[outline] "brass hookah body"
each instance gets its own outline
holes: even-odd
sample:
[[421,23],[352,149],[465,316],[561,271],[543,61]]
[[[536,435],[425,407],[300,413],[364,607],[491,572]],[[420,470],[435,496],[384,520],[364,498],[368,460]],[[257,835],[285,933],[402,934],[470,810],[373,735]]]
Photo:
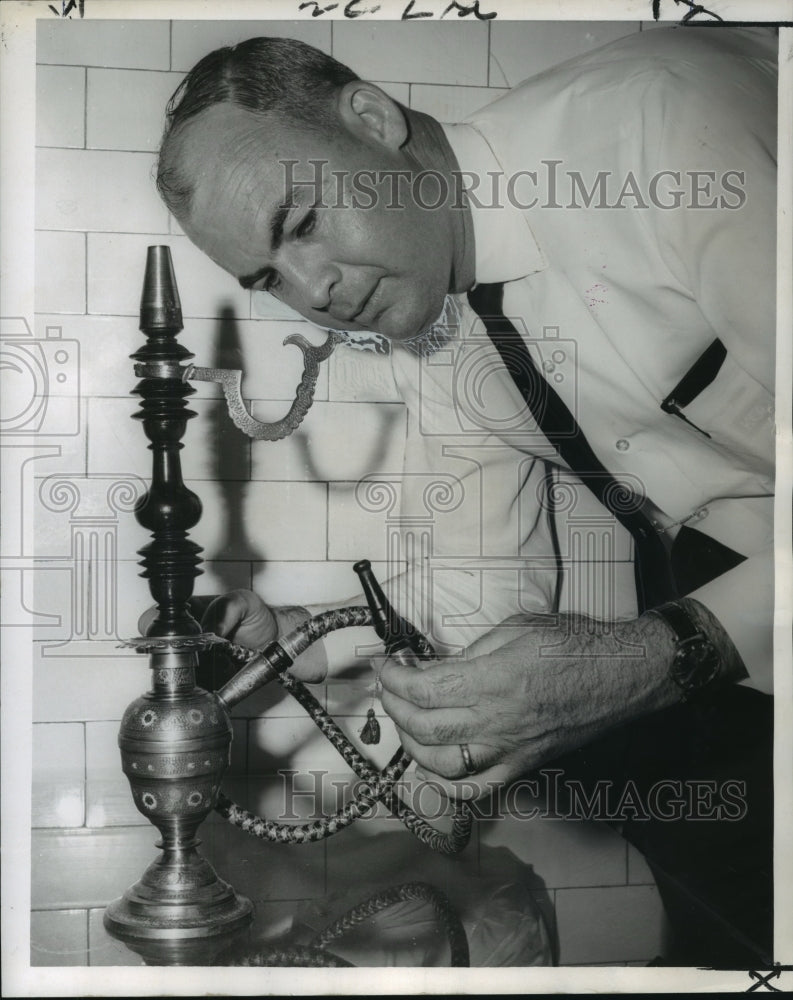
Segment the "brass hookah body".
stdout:
[[[201,501],[183,482],[179,455],[188,420],[195,415],[185,402],[194,391],[188,379],[220,381],[234,422],[252,437],[273,440],[292,432],[310,407],[320,362],[332,352],[334,334],[318,349],[300,337],[286,338],[304,351],[304,374],[291,409],[281,421],[266,425],[252,419],[241,400],[240,372],[199,368],[187,363],[192,356],[175,338],[182,328],[181,308],[168,246],[149,247],[142,295],[140,326],[147,343],[132,356],[140,381],[134,391],[142,400],[135,418],[141,421],[153,454],[151,487],[136,510],[137,521],[152,533],[152,540],[138,552],[158,613],[145,634],[124,644],[149,654],[152,688],[126,708],[119,733],[122,768],[129,781],[136,808],[161,831],[160,854],[135,884],[105,910],[105,928],[153,961],[207,960],[210,938],[218,948],[252,921],[252,902],[235,892],[198,852],[197,829],[214,807],[253,833],[266,822],[245,812],[221,795],[220,784],[228,764],[232,737],[230,709],[255,689],[278,677],[311,714],[312,696],[284,672],[305,647],[327,631],[352,624],[372,624],[392,656],[415,665],[433,654],[426,640],[393,612],[365,561],[355,564],[369,607],[341,609],[313,619],[259,651],[235,649],[245,666],[216,693],[195,686],[199,652],[226,641],[203,631],[187,607],[199,569],[201,548],[187,536],[201,517]],[[431,846],[452,854],[466,844],[470,830],[470,812],[461,811],[451,837],[440,834],[399,802],[389,785],[411,762],[400,749],[384,772],[375,772],[337,732],[336,747],[358,774],[372,783],[368,802],[384,801],[418,837]],[[333,743],[335,726],[317,705],[313,718]]]

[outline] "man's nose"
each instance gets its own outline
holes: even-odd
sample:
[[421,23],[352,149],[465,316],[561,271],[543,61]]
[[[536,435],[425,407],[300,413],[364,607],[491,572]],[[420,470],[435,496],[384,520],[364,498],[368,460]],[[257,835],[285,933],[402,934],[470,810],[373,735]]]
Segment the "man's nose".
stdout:
[[312,248],[311,252],[294,249],[279,262],[279,268],[288,282],[294,289],[299,300],[311,309],[319,311],[327,310],[331,302],[332,288],[341,277],[340,269],[330,261],[324,253],[318,252],[320,248]]

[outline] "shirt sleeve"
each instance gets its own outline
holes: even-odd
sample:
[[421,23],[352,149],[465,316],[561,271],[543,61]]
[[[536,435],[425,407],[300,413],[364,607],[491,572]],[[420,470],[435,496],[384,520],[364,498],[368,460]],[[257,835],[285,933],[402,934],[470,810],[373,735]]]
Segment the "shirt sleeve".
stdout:
[[[747,59],[735,62],[729,79],[707,69],[691,70],[695,78],[667,85],[658,167],[681,172],[690,193],[687,202],[679,209],[654,213],[661,251],[672,273],[687,288],[744,379],[764,388],[771,407],[775,375],[776,89],[773,61],[764,54],[747,52]],[[764,691],[771,691],[774,605],[774,547],[745,551],[738,527],[729,541],[748,558],[741,564],[691,595],[710,609],[721,622],[743,659],[751,678],[747,683]],[[774,469],[762,466],[761,456],[769,450],[757,438],[758,471],[772,479]],[[735,400],[734,417],[738,420],[740,400]]]
[[769,694],[773,691],[774,549],[770,549],[749,557],[737,567],[689,595],[703,604],[715,615],[726,630],[749,672],[749,677],[740,683]]

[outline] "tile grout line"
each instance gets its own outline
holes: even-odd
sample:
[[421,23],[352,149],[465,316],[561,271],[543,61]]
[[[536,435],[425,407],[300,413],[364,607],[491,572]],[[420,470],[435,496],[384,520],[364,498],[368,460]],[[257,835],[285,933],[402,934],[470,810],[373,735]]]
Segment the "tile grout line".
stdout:
[[326,534],[325,541],[325,554],[323,562],[331,562],[330,551],[330,513],[331,485],[329,481],[325,481],[325,530]]

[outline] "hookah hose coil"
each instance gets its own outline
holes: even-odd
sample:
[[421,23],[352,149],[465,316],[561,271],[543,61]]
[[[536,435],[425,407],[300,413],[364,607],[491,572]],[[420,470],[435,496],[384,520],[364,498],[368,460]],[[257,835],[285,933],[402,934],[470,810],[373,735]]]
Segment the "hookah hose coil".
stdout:
[[437,922],[445,933],[450,947],[450,966],[455,967],[468,967],[470,963],[469,947],[465,929],[447,896],[432,885],[422,882],[410,882],[382,890],[349,910],[321,932],[306,945],[274,945],[237,956],[232,954],[224,964],[239,966],[267,966],[349,967],[353,964],[325,949],[330,944],[363,922],[372,918],[379,912],[400,902],[410,900],[422,900],[432,905]]
[[367,607],[349,607],[329,611],[311,618],[261,651],[227,641],[225,643],[233,658],[244,663],[243,667],[216,695],[229,707],[274,677],[297,700],[347,764],[365,784],[352,800],[333,814],[306,824],[285,824],[266,819],[248,811],[220,793],[214,809],[229,822],[255,837],[273,842],[293,844],[311,842],[331,836],[366,814],[380,801],[425,845],[438,852],[450,855],[460,852],[470,840],[473,815],[466,803],[458,803],[453,814],[451,829],[447,834],[435,828],[401,800],[394,786],[412,761],[400,747],[382,771],[378,771],[359,752],[301,681],[285,670],[313,642],[332,631],[348,627],[372,624],[372,613]]

